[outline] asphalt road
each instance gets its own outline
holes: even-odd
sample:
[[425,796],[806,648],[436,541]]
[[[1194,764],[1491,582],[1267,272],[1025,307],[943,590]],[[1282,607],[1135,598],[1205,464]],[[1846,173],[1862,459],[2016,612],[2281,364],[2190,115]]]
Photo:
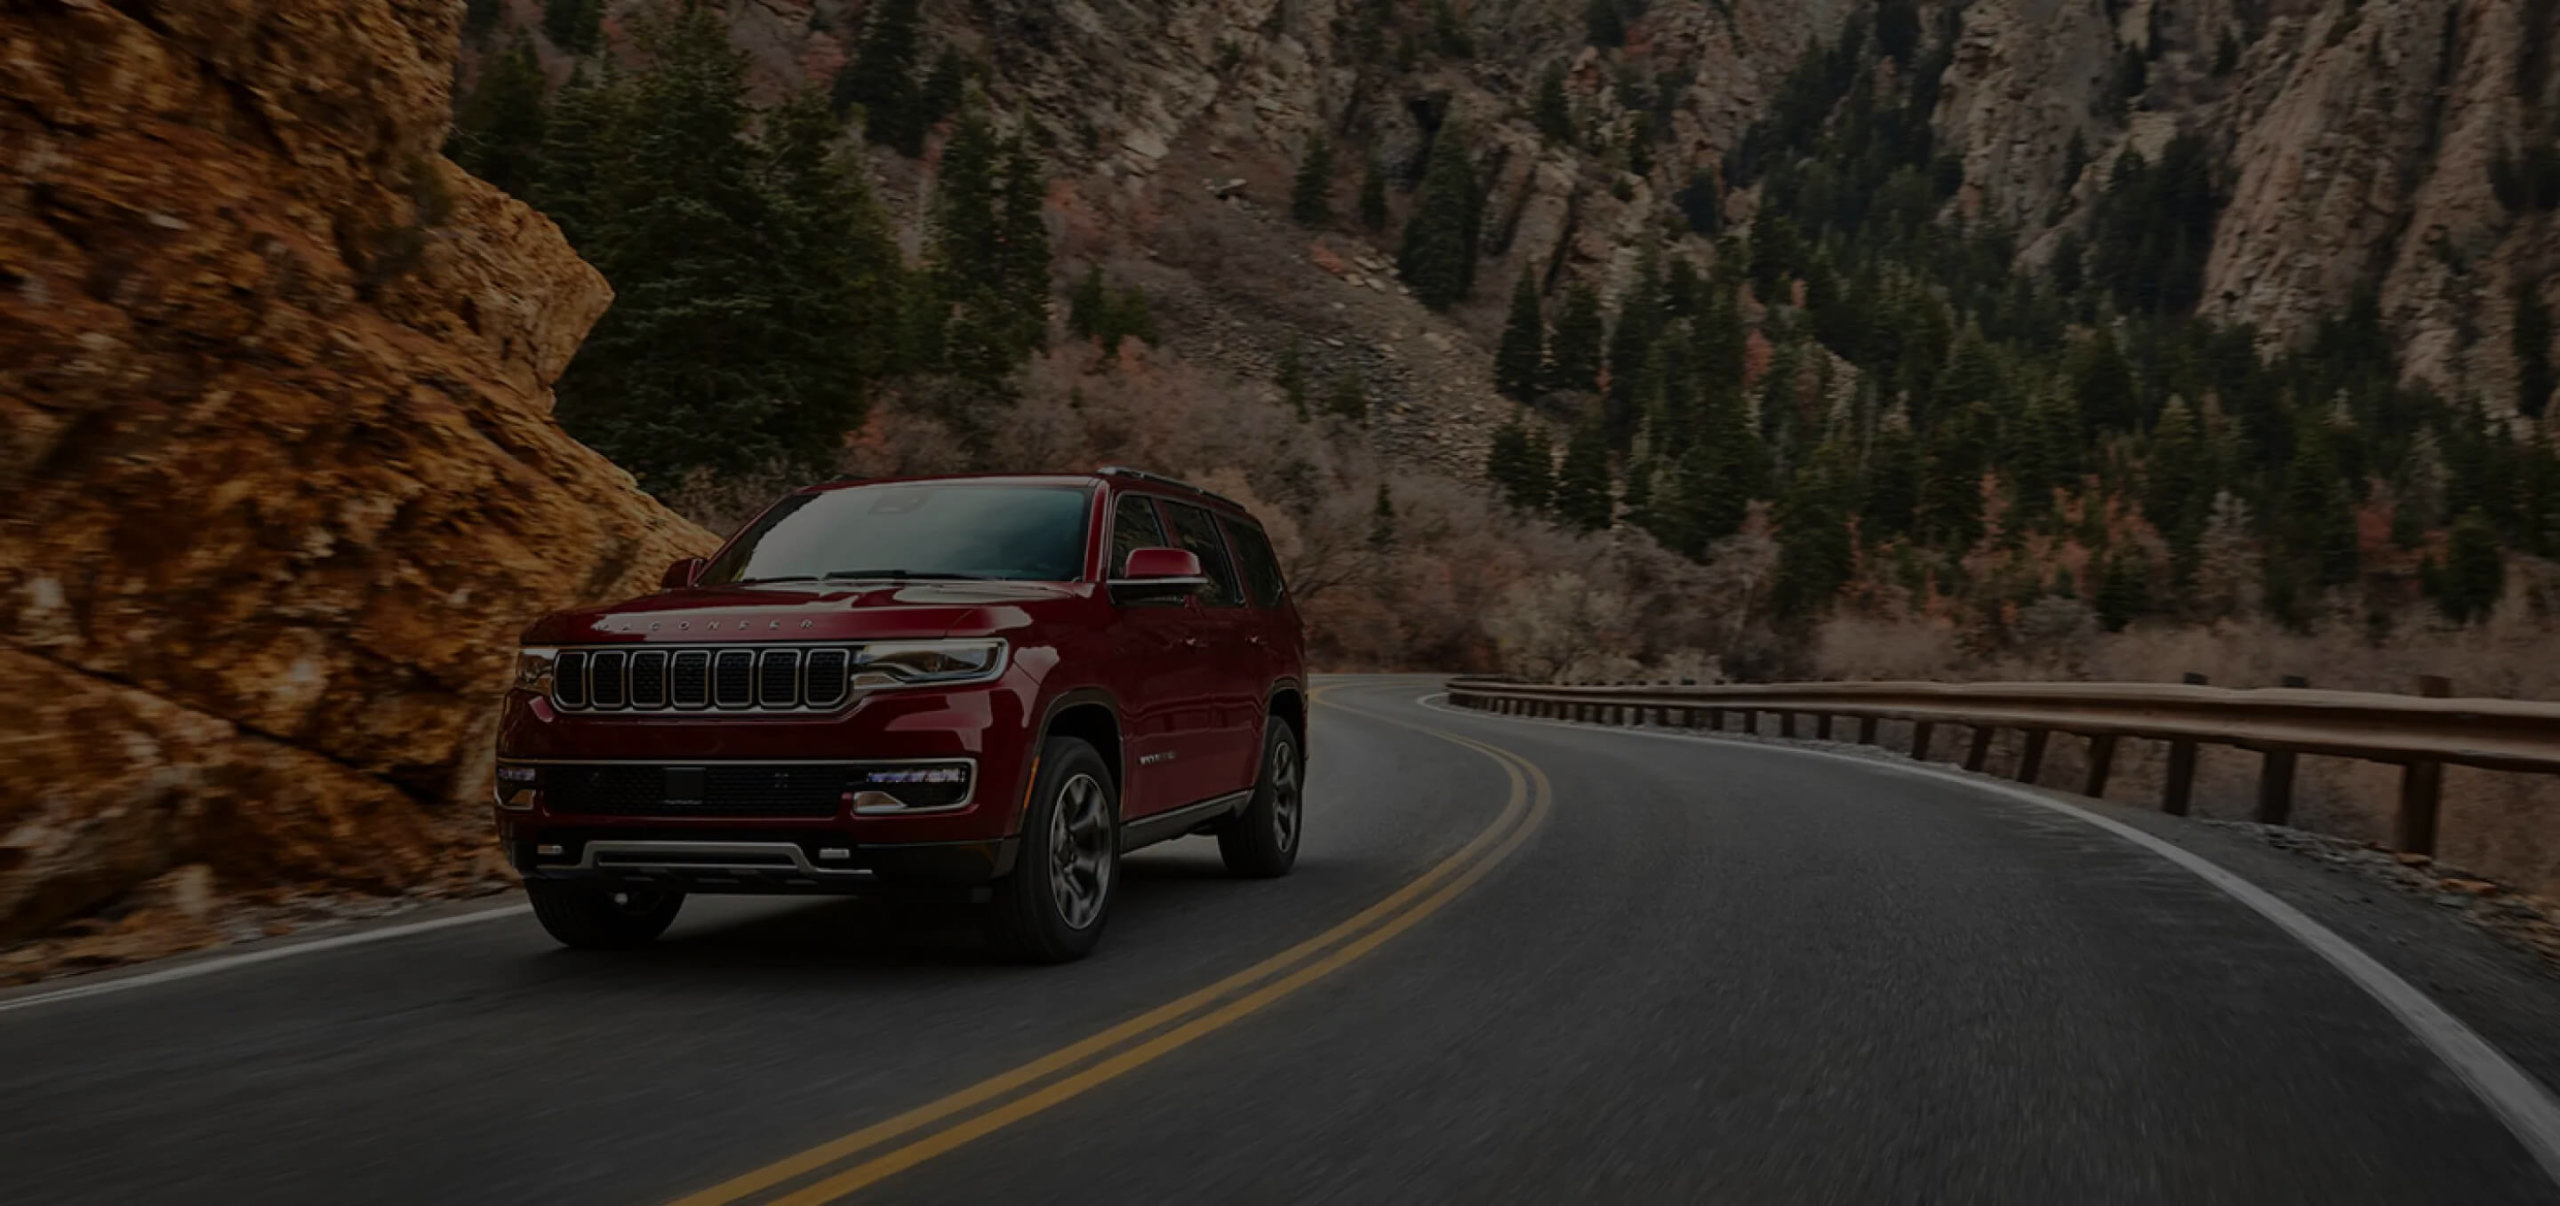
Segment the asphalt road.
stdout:
[[[861,1200],[904,1203],[1695,1202],[1983,1203],[2551,1202],[2560,1192],[2505,1125],[2390,1013],[2302,944],[2183,869],[2072,818],[1969,788],[1767,747],[1658,739],[1427,711],[1420,679],[1356,679],[1333,685],[1313,727],[1307,844],[1297,875],[1269,883],[1227,880],[1205,839],[1133,856],[1104,951],[1077,966],[1032,970],[987,962],[965,914],[804,902],[694,900],[668,941],[636,954],[564,953],[520,915],[0,1013],[0,1203],[588,1203]],[[2418,917],[2341,928],[2380,946],[2531,1068],[2548,1068],[2550,985]],[[2271,863],[2241,867],[2320,911],[2347,899]]]

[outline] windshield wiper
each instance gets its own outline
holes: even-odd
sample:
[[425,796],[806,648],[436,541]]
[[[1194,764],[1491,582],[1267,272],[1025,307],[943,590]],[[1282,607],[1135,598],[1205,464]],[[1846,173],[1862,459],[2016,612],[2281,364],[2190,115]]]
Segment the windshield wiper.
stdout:
[[991,576],[965,573],[924,573],[903,569],[832,570],[821,577],[826,581],[854,580],[921,580],[982,581],[991,580]]

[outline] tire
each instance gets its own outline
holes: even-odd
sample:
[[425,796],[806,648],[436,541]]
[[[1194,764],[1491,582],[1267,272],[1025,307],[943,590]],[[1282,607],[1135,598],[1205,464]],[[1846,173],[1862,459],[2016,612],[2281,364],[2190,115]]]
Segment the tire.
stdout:
[[1289,723],[1275,717],[1269,724],[1257,783],[1250,802],[1217,830],[1223,862],[1232,874],[1253,878],[1273,878],[1288,874],[1296,861],[1302,835],[1304,769],[1297,735]]
[[1083,958],[1098,945],[1118,883],[1120,802],[1106,764],[1092,746],[1076,738],[1052,737],[1042,746],[1037,779],[1024,818],[1014,871],[995,884],[991,908],[991,937],[999,954],[1024,962],[1058,964]]
[[670,926],[685,900],[682,893],[651,889],[612,889],[598,885],[531,878],[524,884],[534,912],[545,931],[565,946],[581,949],[628,949],[652,942]]

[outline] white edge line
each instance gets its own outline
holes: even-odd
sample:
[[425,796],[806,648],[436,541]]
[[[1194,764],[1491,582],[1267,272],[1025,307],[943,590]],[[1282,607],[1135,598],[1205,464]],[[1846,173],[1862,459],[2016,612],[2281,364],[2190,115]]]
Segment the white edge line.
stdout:
[[71,986],[14,999],[0,1000],[0,1013],[4,1013],[209,975],[236,968],[372,943],[528,913],[530,905],[518,904],[302,942],[208,959],[165,969]]
[[2544,1085],[2430,997],[2342,936],[2262,888],[2210,860],[2138,828],[2031,789],[1942,768],[1815,747],[1557,721],[1480,712],[1431,702],[1447,698],[1443,691],[1416,699],[1425,708],[1486,719],[1689,742],[1751,747],[1822,758],[1960,785],[2069,816],[2142,848],[2191,873],[2268,920],[2319,955],[2394,1015],[2497,1115],[2553,1181],[2560,1184],[2560,1104]]

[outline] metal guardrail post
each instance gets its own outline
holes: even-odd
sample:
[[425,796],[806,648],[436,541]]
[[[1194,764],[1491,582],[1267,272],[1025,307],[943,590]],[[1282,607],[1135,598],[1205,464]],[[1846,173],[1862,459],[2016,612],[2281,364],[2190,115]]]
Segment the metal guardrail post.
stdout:
[[2050,732],[2043,729],[2030,729],[2025,731],[2025,743],[2016,777],[2018,781],[2033,784],[2039,778]]
[[[2261,824],[2282,825],[2288,824],[2298,755],[2288,750],[2270,750],[2263,755],[2259,797],[2255,819]],[[2300,676],[2286,675],[2280,680],[2282,687],[2298,689],[2308,687],[2308,680]]]
[[1967,771],[1980,772],[1986,764],[1989,750],[1997,731],[1993,726],[1972,726],[1970,740],[1963,765]]
[[2087,771],[2082,795],[2103,799],[2117,742],[2115,734],[2097,734],[2090,737]]
[[[2196,765],[2197,743],[2189,738],[2179,737],[2170,739],[2163,795],[2163,811],[2170,815],[2183,816],[2189,813]],[[2206,675],[2189,671],[2182,678],[2187,685],[2199,686],[2207,684]]]
[[1931,742],[1935,727],[1933,722],[1921,721],[1915,723],[1912,745],[1912,756],[1915,760],[1926,761],[1929,757]]
[[1781,738],[1794,739],[1796,735],[1796,712],[1783,710],[1778,713]]
[[[2441,762],[2410,762],[2404,768],[2399,812],[2397,818],[2395,846],[2401,850],[2430,855],[2435,853],[2443,771]],[[2452,695],[2451,679],[2440,675],[2423,675],[2418,680],[2418,695],[2429,698],[2446,698]]]
[[1833,720],[1833,714],[1826,712],[1816,714],[1816,739],[1829,742],[1832,738]]
[[1860,744],[1873,746],[1877,744],[1879,718],[1870,715],[1859,717],[1859,734],[1857,739]]

